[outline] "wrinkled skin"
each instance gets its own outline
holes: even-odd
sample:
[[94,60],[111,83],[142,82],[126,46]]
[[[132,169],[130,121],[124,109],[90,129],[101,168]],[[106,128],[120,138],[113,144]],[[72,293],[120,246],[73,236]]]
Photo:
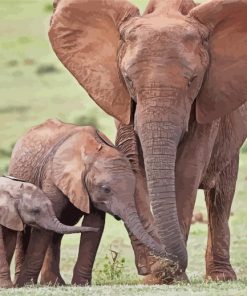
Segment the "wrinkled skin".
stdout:
[[97,232],[97,228],[70,226],[64,225],[59,222],[56,217],[50,201],[48,198],[42,191],[32,184],[13,179],[9,177],[0,177],[0,259],[0,287],[5,288],[9,288],[13,286],[10,276],[10,270],[9,266],[15,249],[16,241],[17,231],[24,231],[24,224],[32,225],[37,228],[41,228],[52,231],[64,234],[65,233],[73,233],[85,231],[92,231]]
[[[129,230],[133,234],[152,251],[160,256],[165,255],[165,249],[160,243],[153,239],[143,227],[136,210],[134,196],[136,181],[128,159],[120,152],[113,145],[104,135],[92,127],[84,127],[63,123],[57,120],[47,120],[46,122],[31,129],[18,141],[13,151],[9,171],[11,175],[28,181],[39,186],[49,198],[57,216],[64,224],[75,225],[84,213],[83,227],[96,227],[99,232],[84,233],[81,238],[79,254],[74,270],[72,283],[79,285],[90,284],[93,264],[104,226],[105,211],[118,218],[123,220]],[[26,237],[18,237],[16,286],[22,286],[32,281],[36,283],[41,268],[44,261],[41,277],[41,283],[64,284],[59,271],[60,246],[62,235],[54,234],[41,230],[33,229],[30,235],[30,241],[27,247]]]
[[[247,129],[246,124],[247,60],[247,0],[212,0],[196,6],[192,0],[151,0],[142,16],[136,7],[124,0],[93,1],[79,0],[56,0],[49,35],[54,51],[65,66],[88,92],[98,105],[120,122],[118,130],[118,142],[128,156],[132,154],[128,147],[128,136],[133,124],[137,139],[133,138],[143,153],[145,174],[155,222],[160,239],[177,263],[179,272],[185,271],[187,266],[187,256],[186,245],[197,189],[202,187],[206,193],[209,221],[209,237],[206,255],[206,276],[216,280],[229,280],[237,278],[229,262],[229,236],[228,219],[236,183],[239,150],[246,137]],[[214,202],[216,196],[221,202]],[[145,218],[148,224],[151,218]]]

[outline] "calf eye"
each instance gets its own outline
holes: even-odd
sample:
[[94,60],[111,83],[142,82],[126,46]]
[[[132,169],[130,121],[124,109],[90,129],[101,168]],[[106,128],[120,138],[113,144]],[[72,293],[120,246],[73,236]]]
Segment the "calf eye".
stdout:
[[106,185],[102,185],[101,190],[102,188],[102,190],[105,194],[109,194],[111,192],[111,188],[110,187]]
[[38,208],[34,208],[31,210],[33,214],[39,214],[40,213],[40,209]]

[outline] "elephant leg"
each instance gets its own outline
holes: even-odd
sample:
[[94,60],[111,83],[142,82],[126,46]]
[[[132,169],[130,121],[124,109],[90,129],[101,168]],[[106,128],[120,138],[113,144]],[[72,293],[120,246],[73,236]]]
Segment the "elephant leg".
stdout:
[[59,266],[60,262],[60,251],[61,243],[63,235],[61,234],[54,233],[52,239],[51,243],[50,243],[46,253],[44,262],[42,267],[41,274],[41,278],[40,283],[43,285],[65,285],[65,282],[60,274],[60,270]]
[[[53,236],[46,253],[45,259],[42,267],[41,274],[41,279],[40,283],[43,284],[61,285],[65,285],[65,282],[62,277],[60,273],[60,254],[61,242],[64,235],[53,233]],[[74,225],[78,222],[82,215],[82,212],[76,208],[70,203],[68,203],[62,212],[60,218],[61,222],[67,225]]]
[[14,282],[15,284],[18,279],[20,274],[20,272],[24,262],[25,256],[27,249],[30,237],[31,231],[31,227],[30,227],[26,225],[25,227],[25,231],[21,232],[18,232],[17,237],[15,252],[15,276]]
[[[0,226],[0,288],[9,288],[13,287],[13,285],[11,281],[10,273],[10,269],[8,259],[11,257],[10,254],[12,250],[8,250],[8,248],[12,249],[12,243],[10,242],[10,247],[7,242],[7,244],[6,245],[6,240],[8,240],[9,242],[9,238],[6,239],[6,235],[8,235],[9,230],[10,232],[10,236],[12,236],[11,230],[6,229],[5,230],[3,226]],[[13,241],[13,238],[10,240]],[[13,250],[14,252],[14,247]]]
[[3,234],[4,243],[6,247],[6,258],[9,265],[10,265],[15,249],[16,245],[17,237],[17,232],[13,230],[4,227],[2,228]]
[[18,278],[15,285],[18,287],[21,287],[27,284],[36,284],[44,259],[48,246],[52,238],[53,233],[48,231],[36,229],[33,228],[31,232],[30,240],[22,267]]
[[[154,221],[153,216],[150,209],[150,203],[145,175],[143,156],[137,137],[135,133],[133,124],[126,125],[119,123],[121,122],[116,121],[117,132],[116,139],[116,145],[120,151],[126,155],[130,162],[136,177],[136,185],[135,200],[138,214],[142,223],[144,227],[153,237],[157,237],[157,234],[154,230]],[[135,257],[135,262],[137,270],[139,275],[145,275],[150,274],[151,270],[151,266],[156,260],[154,256],[150,255],[148,248],[139,242],[133,234],[127,229],[130,238],[134,253]]]
[[81,235],[79,251],[78,257],[75,265],[73,273],[72,284],[77,285],[83,286],[91,284],[92,274],[92,270],[98,248],[102,235],[104,229],[105,219],[105,213],[97,210],[94,210],[91,214],[85,215],[81,226],[87,226],[99,228],[99,232],[86,232]]
[[230,244],[230,234],[228,222],[230,215],[232,201],[234,196],[238,171],[239,156],[237,156],[220,174],[215,187],[205,192],[205,195],[208,213],[208,240],[205,260],[206,258],[206,278],[211,279],[216,281],[220,280],[224,281],[231,280],[236,280],[236,275],[230,263],[230,256],[229,252]]

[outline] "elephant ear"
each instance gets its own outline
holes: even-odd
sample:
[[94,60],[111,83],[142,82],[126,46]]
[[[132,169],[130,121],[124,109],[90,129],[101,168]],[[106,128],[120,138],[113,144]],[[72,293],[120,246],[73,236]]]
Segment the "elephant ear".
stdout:
[[84,179],[86,172],[86,167],[85,162],[89,155],[95,154],[99,145],[91,134],[86,132],[83,128],[83,132],[78,132],[72,135],[63,142],[57,150],[53,158],[52,167],[52,177],[55,184],[69,199],[72,204],[76,207],[82,211],[86,213],[90,213],[90,202],[88,193],[84,183]]
[[2,191],[0,197],[0,225],[2,225],[10,229],[17,231],[21,231],[25,228],[24,227],[22,220],[18,212],[16,204],[16,199],[9,194],[8,192],[4,191]]
[[51,44],[56,54],[65,67],[69,70],[97,104],[106,112],[114,117],[127,124],[130,120],[131,104],[131,99],[119,73],[117,62],[117,54],[120,36],[118,29],[121,23],[127,20],[131,17],[139,14],[138,9],[127,1],[121,0],[57,0],[54,6],[54,12],[51,21],[51,26],[49,32],[49,36]]
[[209,46],[210,62],[201,91],[197,99],[196,110],[197,121],[200,123],[208,123],[231,112],[236,109],[247,100],[247,0],[211,0],[209,3],[202,4],[191,10],[190,15],[196,19],[209,29]]

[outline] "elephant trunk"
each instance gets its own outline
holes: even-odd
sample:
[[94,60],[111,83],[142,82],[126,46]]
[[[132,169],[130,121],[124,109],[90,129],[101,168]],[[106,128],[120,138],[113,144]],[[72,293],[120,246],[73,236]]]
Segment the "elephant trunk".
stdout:
[[55,215],[49,219],[45,222],[43,226],[41,224],[40,226],[47,230],[62,234],[68,234],[84,232],[96,232],[99,230],[96,228],[90,227],[72,226],[65,225],[60,222]]
[[[177,146],[183,129],[170,121],[169,122],[165,122],[159,119],[160,114],[154,114],[150,117],[145,106],[140,107],[146,110],[138,110],[138,103],[137,105],[136,117],[138,134],[143,151],[148,188],[155,222],[161,242],[161,243],[165,245],[167,252],[173,255],[173,259],[178,265],[179,269],[184,271],[187,266],[187,250],[182,236],[178,218],[176,203],[175,182],[175,167]],[[166,109],[162,112],[172,118],[174,112]],[[158,106],[162,100],[159,97]]]
[[135,207],[134,206],[126,208],[119,216],[122,219],[129,230],[139,241],[145,245],[156,255],[162,257],[167,257],[167,253],[165,247],[159,242],[154,239],[144,228],[141,222]]
[[36,220],[35,223],[34,227],[38,227],[37,226],[49,231],[53,231],[57,233],[64,234],[68,234],[84,232],[96,232],[99,230],[96,228],[91,227],[71,226],[65,225],[60,222],[57,218],[54,211],[51,203],[49,203],[46,208],[46,212],[41,218]]

